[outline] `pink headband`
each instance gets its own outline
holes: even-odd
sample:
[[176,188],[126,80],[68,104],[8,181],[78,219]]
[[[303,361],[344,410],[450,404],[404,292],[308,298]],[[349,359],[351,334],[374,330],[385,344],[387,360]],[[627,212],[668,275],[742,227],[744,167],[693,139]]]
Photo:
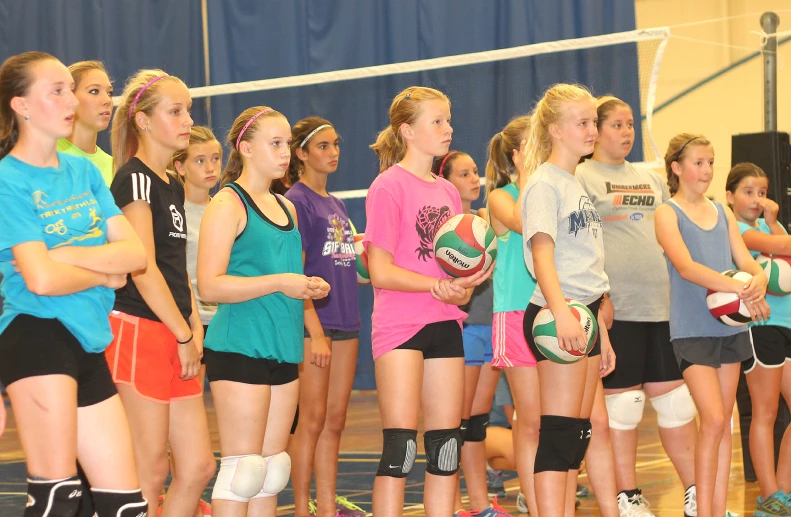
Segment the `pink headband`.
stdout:
[[128,118],[131,119],[134,113],[135,107],[143,93],[153,84],[159,80],[169,76],[165,74],[153,78],[140,89],[134,98],[131,104],[129,109]]
[[242,137],[251,124],[259,117],[264,114],[270,112],[275,111],[270,108],[265,108],[252,117],[244,126],[241,131],[237,138],[236,145],[236,149],[239,150],[239,146],[241,142]]
[[442,161],[438,172],[439,172],[439,176],[444,178],[444,174],[443,172],[445,163],[452,155],[457,153],[457,151],[450,151],[445,157]]

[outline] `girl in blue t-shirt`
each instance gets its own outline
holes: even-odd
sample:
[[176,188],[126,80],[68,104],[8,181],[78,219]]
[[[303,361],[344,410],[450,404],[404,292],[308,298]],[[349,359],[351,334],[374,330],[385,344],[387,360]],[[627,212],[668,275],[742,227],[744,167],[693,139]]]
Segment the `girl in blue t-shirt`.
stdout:
[[119,211],[97,168],[85,159],[57,152],[57,140],[71,134],[78,102],[73,93],[74,83],[68,69],[54,57],[42,52],[27,52],[7,59],[0,68],[0,206],[0,268],[5,306],[0,321],[0,382],[6,386],[25,453],[28,476],[28,501],[25,515],[73,515],[78,509],[83,486],[77,476],[77,459],[87,474],[96,512],[100,515],[117,515],[125,508],[135,508],[134,514],[147,511],[135,469],[132,441],[123,408],[114,385],[103,352],[112,339],[108,317],[114,298],[113,289],[125,285],[127,273],[145,266],[145,251],[131,226]]
[[[770,296],[766,298],[771,310],[769,319],[754,324],[751,329],[753,343],[752,356],[742,363],[748,385],[753,410],[749,436],[750,453],[761,490],[756,504],[755,515],[765,515],[779,504],[791,511],[789,496],[791,489],[791,457],[781,452],[776,471],[774,461],[774,425],[777,415],[779,397],[781,392],[787,403],[791,404],[791,325],[791,296]],[[753,256],[791,256],[791,237],[777,219],[779,205],[767,197],[768,179],[761,168],[751,163],[740,163],[732,168],[726,181],[726,196],[736,218],[743,240]],[[790,443],[788,439],[789,433],[787,428],[780,446],[780,451],[786,451]],[[785,258],[778,257],[779,264]]]
[[[355,375],[361,321],[358,308],[358,292],[353,230],[343,201],[327,192],[327,178],[337,170],[340,151],[339,138],[331,122],[317,116],[311,116],[296,123],[292,129],[291,159],[287,176],[291,188],[284,196],[293,203],[299,220],[305,275],[322,277],[333,287],[328,297],[321,300],[305,300],[305,360],[300,366],[299,422],[289,448],[292,459],[292,482],[295,494],[295,516],[313,515],[332,517],[337,513],[351,517],[364,517],[364,511],[336,493],[339,445]],[[314,469],[316,476],[316,501],[310,501],[310,481]]]

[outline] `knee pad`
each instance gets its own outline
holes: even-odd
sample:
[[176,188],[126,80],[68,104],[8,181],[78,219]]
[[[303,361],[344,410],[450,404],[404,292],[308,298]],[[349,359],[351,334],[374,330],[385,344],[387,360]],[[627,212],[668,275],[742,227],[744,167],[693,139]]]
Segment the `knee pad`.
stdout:
[[489,413],[484,414],[474,415],[470,417],[469,422],[464,433],[462,433],[463,442],[481,442],[485,441],[487,428],[489,424]]
[[651,403],[657,414],[657,419],[659,427],[666,428],[673,428],[680,427],[694,420],[697,410],[686,383],[667,393],[650,399]]
[[465,442],[469,441],[468,438],[467,434],[470,423],[470,419],[462,419],[461,422],[459,430],[460,430],[460,434],[462,438],[462,446]]
[[97,515],[101,516],[116,517],[140,517],[141,514],[145,516],[148,504],[145,498],[143,498],[141,490],[135,490],[127,491],[121,490],[91,489]]
[[83,487],[77,475],[59,480],[35,480],[28,477],[28,500],[24,513],[24,517],[45,517],[49,516],[72,517],[76,514],[79,506]]
[[631,390],[625,392],[613,394],[605,395],[605,399],[609,420],[609,425],[611,429],[622,430],[624,431],[636,429],[642,418],[643,414],[645,399],[645,393],[641,390]]
[[383,450],[378,469],[376,475],[400,478],[406,478],[411,470],[413,466],[416,454],[416,446],[417,430],[392,428],[390,429],[383,429]]
[[579,470],[584,459],[587,449],[589,445],[592,433],[591,419],[578,419],[578,424],[580,444],[574,460],[571,465],[571,470]]
[[222,458],[212,494],[213,499],[231,500],[237,502],[247,502],[261,491],[267,475],[267,461],[260,455],[243,455],[239,456],[228,456]]
[[447,476],[453,475],[458,471],[460,463],[461,446],[462,444],[459,428],[454,429],[450,429],[426,431],[424,434],[424,446],[426,454],[427,467],[426,471],[432,475]]
[[540,421],[539,438],[534,467],[534,474],[546,471],[566,472],[572,469],[581,443],[579,419],[575,418],[551,415],[542,415]]
[[289,480],[291,468],[291,457],[284,451],[271,456],[264,457],[267,467],[264,481],[261,490],[253,499],[275,496],[285,488]]

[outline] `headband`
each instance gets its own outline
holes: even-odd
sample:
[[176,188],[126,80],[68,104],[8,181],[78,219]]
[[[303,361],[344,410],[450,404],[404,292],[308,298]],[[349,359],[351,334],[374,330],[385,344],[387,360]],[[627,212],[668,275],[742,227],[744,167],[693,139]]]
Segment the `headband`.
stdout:
[[244,126],[238,136],[236,142],[236,149],[239,150],[239,146],[242,138],[244,134],[249,127],[257,118],[266,113],[274,111],[273,109],[269,108],[265,108],[252,117]]
[[330,124],[324,124],[319,126],[309,133],[299,145],[299,148],[303,149],[306,144],[315,134],[323,129],[327,128],[331,128],[333,126]]
[[601,107],[604,104],[611,101],[622,101],[616,97],[609,95],[607,95],[597,99],[596,103],[597,109]]
[[446,162],[452,155],[457,153],[457,151],[450,151],[445,157],[442,161],[438,171],[440,177],[444,177],[443,169]]
[[152,85],[159,80],[169,76],[166,74],[157,76],[152,79],[141,88],[135,96],[131,104],[129,110],[128,117],[131,121],[132,115],[133,117],[135,107],[143,93]]
[[673,161],[678,161],[680,157],[681,154],[686,146],[691,142],[697,139],[702,138],[698,136],[696,136],[686,141],[680,148],[678,152],[677,152]]

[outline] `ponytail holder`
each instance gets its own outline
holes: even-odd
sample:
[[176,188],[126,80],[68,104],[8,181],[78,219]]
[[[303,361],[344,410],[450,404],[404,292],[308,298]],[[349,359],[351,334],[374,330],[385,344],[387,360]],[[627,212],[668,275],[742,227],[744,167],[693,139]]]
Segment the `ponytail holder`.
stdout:
[[299,145],[299,148],[302,149],[311,138],[318,132],[326,128],[329,128],[333,126],[329,124],[324,124],[319,126],[309,133]]
[[252,117],[244,126],[241,131],[236,141],[236,149],[238,152],[241,139],[245,132],[249,127],[257,118],[266,113],[274,111],[273,109],[269,108],[265,108]]
[[141,88],[135,96],[130,106],[128,114],[128,119],[132,119],[134,112],[135,107],[143,93],[152,85],[159,80],[163,78],[168,77],[168,73],[163,75],[157,76],[152,79]]
[[445,157],[442,161],[438,172],[439,172],[439,176],[444,178],[444,166],[446,162],[452,155],[457,153],[457,151],[450,151]]

